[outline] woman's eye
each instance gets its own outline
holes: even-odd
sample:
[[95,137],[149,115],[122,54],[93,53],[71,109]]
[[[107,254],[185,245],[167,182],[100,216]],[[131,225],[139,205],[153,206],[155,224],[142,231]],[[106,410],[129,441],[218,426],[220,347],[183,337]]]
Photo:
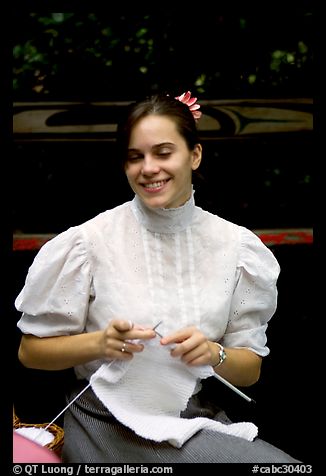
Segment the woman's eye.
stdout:
[[141,160],[142,158],[142,156],[140,155],[130,155],[127,160],[130,162],[135,162],[133,161]]
[[166,150],[162,151],[159,151],[157,155],[160,157],[165,157],[169,156],[171,152]]

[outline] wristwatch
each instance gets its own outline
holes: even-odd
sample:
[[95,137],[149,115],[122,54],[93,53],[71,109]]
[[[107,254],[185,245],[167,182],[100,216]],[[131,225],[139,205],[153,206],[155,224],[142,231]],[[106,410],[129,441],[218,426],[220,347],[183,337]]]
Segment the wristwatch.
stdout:
[[215,366],[214,364],[214,368],[219,366],[226,360],[227,356],[223,346],[220,343],[216,343],[216,345],[218,345],[220,349],[219,352],[219,361]]

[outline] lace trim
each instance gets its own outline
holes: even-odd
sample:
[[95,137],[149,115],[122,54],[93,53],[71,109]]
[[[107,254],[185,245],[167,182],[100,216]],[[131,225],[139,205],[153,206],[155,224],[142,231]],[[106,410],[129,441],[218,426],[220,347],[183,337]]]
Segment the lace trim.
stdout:
[[194,192],[192,189],[192,194],[189,200],[184,205],[177,208],[149,208],[141,201],[136,194],[134,198],[131,202],[131,208],[138,222],[145,227],[148,231],[156,233],[177,233],[186,229],[190,224],[192,220],[195,208],[194,196]]

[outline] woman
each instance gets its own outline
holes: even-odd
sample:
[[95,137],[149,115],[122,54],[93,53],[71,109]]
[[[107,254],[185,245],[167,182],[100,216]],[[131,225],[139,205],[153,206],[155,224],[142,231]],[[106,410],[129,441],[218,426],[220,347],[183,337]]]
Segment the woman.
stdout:
[[65,413],[65,441],[62,458],[66,462],[106,463],[111,462],[173,463],[178,462],[296,462],[294,458],[258,438],[255,425],[244,422],[233,425],[218,407],[218,395],[204,396],[205,379],[215,373],[237,386],[250,386],[259,380],[262,358],[270,352],[266,344],[266,324],[275,312],[277,296],[276,283],[280,268],[271,251],[250,231],[195,206],[192,175],[202,161],[202,149],[197,135],[196,122],[200,115],[196,101],[189,92],[177,98],[156,96],[130,106],[125,122],[118,129],[118,142],[126,176],[135,196],[133,200],[100,214],[86,223],[68,229],[43,246],[30,269],[23,289],[16,300],[16,308],[23,313],[18,325],[23,334],[19,351],[19,359],[27,367],[52,370],[74,367],[77,379],[68,402],[81,393]]

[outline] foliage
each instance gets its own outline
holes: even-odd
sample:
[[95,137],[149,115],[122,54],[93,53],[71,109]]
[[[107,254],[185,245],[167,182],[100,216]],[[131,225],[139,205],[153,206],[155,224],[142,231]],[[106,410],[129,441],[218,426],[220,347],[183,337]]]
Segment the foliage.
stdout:
[[279,9],[274,5],[253,13],[249,10],[244,13],[226,13],[215,11],[196,12],[194,22],[189,18],[181,18],[171,10],[147,14],[131,12],[127,14],[109,13],[16,13],[13,54],[13,84],[14,100],[130,100],[158,90],[164,90],[176,95],[188,89],[206,99],[241,97],[267,97],[312,96],[312,15],[308,8]]

